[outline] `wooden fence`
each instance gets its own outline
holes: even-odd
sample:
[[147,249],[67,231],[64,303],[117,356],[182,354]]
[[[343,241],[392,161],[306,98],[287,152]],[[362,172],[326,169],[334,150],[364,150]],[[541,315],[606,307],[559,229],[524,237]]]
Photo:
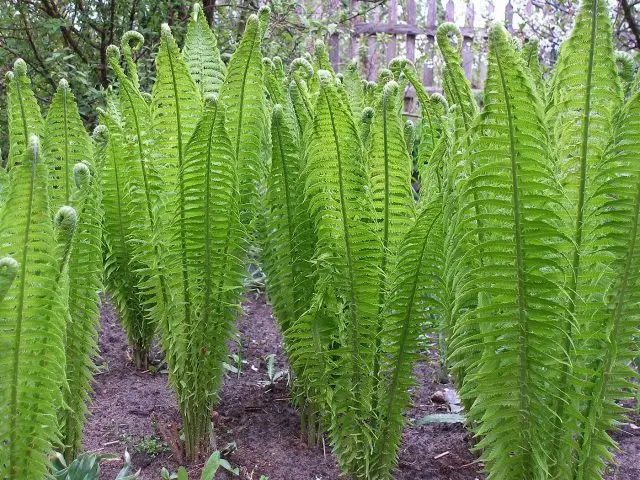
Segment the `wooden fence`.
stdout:
[[[418,54],[425,59],[423,70],[423,83],[429,92],[440,90],[434,73],[436,68],[434,60],[438,55],[435,49],[436,32],[438,25],[437,0],[426,0],[425,24],[419,25],[417,19],[416,0],[404,0],[400,6],[398,0],[388,0],[386,4],[389,9],[382,19],[379,8],[373,9],[364,18],[354,17],[348,27],[331,35],[329,39],[329,53],[334,69],[338,70],[343,62],[360,57],[363,61],[364,73],[369,80],[375,80],[379,68],[384,68],[394,57],[404,54],[410,61],[416,61],[416,45],[419,40],[423,48]],[[481,89],[486,75],[485,50],[487,29],[474,27],[476,13],[473,1],[467,4],[463,25],[459,25],[463,40],[461,56],[464,70],[474,89]],[[509,0],[504,12],[505,26],[509,31],[513,31],[514,7]],[[453,0],[448,0],[444,9],[444,21],[455,23],[455,5]],[[352,12],[357,11],[360,1],[350,0]],[[529,0],[525,10],[526,15],[533,11],[533,2]],[[385,38],[386,42],[382,50],[378,38]],[[410,91],[406,94],[410,104],[414,93]],[[489,16],[493,16],[493,4],[489,3]],[[330,0],[336,8],[340,0]],[[343,37],[345,33],[349,35],[348,40]],[[399,18],[399,9],[404,18]],[[404,52],[399,51],[399,47],[404,47]]]

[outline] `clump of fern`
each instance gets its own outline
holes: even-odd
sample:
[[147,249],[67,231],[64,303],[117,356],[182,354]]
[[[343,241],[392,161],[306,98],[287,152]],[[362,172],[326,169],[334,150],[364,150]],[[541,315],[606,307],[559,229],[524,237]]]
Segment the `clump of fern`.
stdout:
[[62,207],[57,213],[55,219],[49,214],[48,171],[37,137],[32,135],[20,158],[15,161],[10,173],[10,183],[7,199],[12,208],[4,208],[0,220],[0,244],[2,248],[0,265],[0,361],[5,370],[0,380],[0,412],[4,420],[0,427],[0,437],[3,447],[0,451],[0,475],[9,478],[41,478],[46,475],[48,466],[47,455],[52,453],[52,445],[58,441],[57,413],[63,406],[63,389],[65,385],[65,347],[66,315],[63,297],[66,271],[76,222],[76,212],[70,207]]

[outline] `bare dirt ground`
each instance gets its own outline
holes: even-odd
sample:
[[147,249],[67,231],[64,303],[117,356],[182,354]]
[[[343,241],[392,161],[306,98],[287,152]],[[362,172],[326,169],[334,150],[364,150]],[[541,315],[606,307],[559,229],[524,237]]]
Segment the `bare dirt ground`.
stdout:
[[[240,354],[244,362],[241,375],[230,374],[226,379],[214,417],[216,423],[217,445],[229,462],[240,469],[240,477],[219,474],[217,478],[240,478],[244,480],[259,480],[262,474],[272,480],[337,480],[342,478],[328,445],[309,448],[300,438],[298,413],[289,400],[285,377],[271,388],[259,383],[267,380],[265,356],[276,354],[276,370],[286,370],[287,366],[282,346],[282,340],[263,296],[249,293],[244,303],[244,314],[238,323],[240,346],[232,345],[232,351]],[[126,339],[114,309],[106,302],[102,310],[102,330],[100,334],[100,346],[102,371],[96,378],[91,416],[85,430],[85,450],[121,454],[127,449],[131,454],[135,469],[141,469],[141,480],[160,480],[160,471],[164,466],[173,473],[182,462],[178,438],[180,421],[174,397],[167,383],[167,374],[161,371],[137,372],[128,358]],[[405,430],[397,471],[393,474],[396,480],[478,480],[483,478],[481,465],[471,450],[470,436],[461,424],[428,424],[417,426],[416,421],[428,414],[446,412],[446,406],[434,404],[432,397],[435,392],[454,388],[449,384],[438,383],[436,359],[426,357],[416,367],[417,378],[422,382],[414,389],[414,405],[407,414],[410,423]],[[610,470],[607,480],[638,480],[640,474],[640,417],[633,416],[614,436],[622,448],[617,457],[618,465]],[[103,462],[101,479],[113,480],[122,465],[122,460]],[[192,480],[198,480],[204,460],[187,466]]]

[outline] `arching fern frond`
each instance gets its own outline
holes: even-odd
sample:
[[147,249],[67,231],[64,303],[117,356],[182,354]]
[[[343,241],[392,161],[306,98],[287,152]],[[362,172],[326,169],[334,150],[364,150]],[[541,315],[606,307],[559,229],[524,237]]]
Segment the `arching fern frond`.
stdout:
[[7,109],[9,140],[9,148],[7,166],[8,170],[21,160],[27,148],[28,139],[30,135],[42,136],[44,129],[44,124],[39,106],[32,90],[30,80],[27,74],[27,66],[23,59],[16,59],[13,70],[6,73],[7,93]]

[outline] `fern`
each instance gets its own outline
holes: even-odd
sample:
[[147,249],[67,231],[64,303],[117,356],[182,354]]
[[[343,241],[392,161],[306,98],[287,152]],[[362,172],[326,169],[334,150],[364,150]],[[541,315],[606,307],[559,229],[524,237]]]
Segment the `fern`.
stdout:
[[9,151],[7,165],[9,169],[23,158],[30,135],[41,136],[44,130],[44,125],[39,106],[32,90],[30,81],[27,75],[27,66],[23,59],[17,59],[14,64],[13,71],[7,72],[6,76],[7,90],[7,110],[9,138]]
[[226,67],[221,59],[217,44],[217,40],[207,23],[200,4],[196,1],[193,5],[193,12],[188,22],[184,48],[182,52],[190,73],[199,90],[202,99],[211,94],[218,94],[226,75]]
[[60,83],[47,114],[44,132],[43,149],[45,157],[49,163],[50,178],[49,185],[50,203],[53,211],[57,210],[61,205],[69,205],[73,189],[73,171],[75,164],[92,158],[92,146],[79,114],[74,98],[67,81],[63,79]]
[[621,104],[622,94],[617,78],[610,21],[606,1],[591,0],[582,2],[572,34],[562,47],[559,60],[554,73],[554,86],[550,93],[549,122],[553,140],[553,151],[558,177],[565,191],[567,216],[565,233],[570,240],[566,242],[566,254],[571,263],[567,272],[568,314],[562,322],[565,339],[564,350],[569,357],[563,364],[561,376],[558,380],[564,394],[553,406],[557,416],[554,445],[551,449],[556,459],[555,478],[565,478],[572,469],[572,452],[576,447],[570,436],[580,422],[580,407],[570,399],[582,389],[580,380],[573,382],[574,370],[581,362],[576,362],[590,342],[588,338],[595,322],[599,322],[601,298],[596,293],[610,278],[600,278],[601,246],[591,218],[603,199],[594,195],[602,181],[598,175],[603,153],[611,137],[614,114]]
[[379,391],[380,403],[378,423],[379,427],[374,448],[371,478],[381,479],[392,478],[390,472],[395,465],[405,419],[402,414],[410,403],[409,389],[413,384],[412,370],[414,363],[419,357],[419,338],[423,331],[425,319],[432,313],[441,309],[439,302],[440,291],[439,274],[442,268],[442,205],[437,200],[423,210],[414,224],[406,233],[399,246],[398,261],[389,274],[389,292],[384,305],[383,315],[386,319],[382,333],[381,359]]
[[243,223],[247,225],[251,222],[257,207],[258,196],[257,179],[263,177],[263,168],[260,152],[262,139],[265,131],[266,117],[263,87],[263,72],[261,48],[262,33],[258,16],[252,14],[247,22],[245,31],[241,41],[229,62],[227,75],[221,89],[220,100],[226,109],[227,128],[233,147],[234,157],[237,163],[237,172],[239,180],[241,214]]
[[102,211],[101,164],[95,164],[91,167],[85,163],[78,163],[74,168],[74,176],[76,188],[72,195],[71,202],[78,214],[78,219],[74,236],[68,270],[69,282],[69,292],[68,307],[70,318],[67,328],[66,339],[66,377],[69,389],[65,391],[65,409],[62,420],[62,441],[65,446],[65,457],[69,460],[75,457],[82,449],[82,435],[91,389],[94,368],[93,359],[97,354],[97,339],[100,311],[100,298],[98,294],[102,288]]
[[[76,213],[69,207],[62,208],[56,219],[59,245],[53,244],[54,229],[49,211],[47,188],[48,171],[36,136],[31,136],[29,146],[11,170],[11,184],[7,199],[12,208],[4,209],[0,223],[0,244],[4,254],[16,259],[2,261],[9,273],[3,275],[5,294],[0,306],[0,361],[3,371],[0,381],[0,415],[3,419],[0,428],[0,437],[3,447],[0,451],[0,475],[4,478],[43,478],[46,474],[51,446],[58,438],[56,411],[62,405],[61,388],[63,382],[65,357],[64,351],[65,319],[58,308],[59,296],[67,254],[57,257],[59,251],[68,252],[73,233]],[[11,285],[6,286],[17,263],[17,272]]]
[[141,279],[138,274],[138,265],[134,262],[131,241],[131,229],[132,221],[129,211],[126,180],[126,169],[123,163],[121,127],[111,115],[103,115],[105,125],[99,126],[94,134],[97,144],[96,163],[104,165],[102,182],[104,217],[103,224],[103,234],[105,242],[104,266],[105,286],[116,306],[133,352],[134,361],[139,368],[146,363],[147,354],[155,328],[145,312],[145,298],[140,288]]
[[[366,180],[359,138],[356,127],[331,74],[326,71],[319,72],[321,84],[308,151],[306,193],[309,200],[310,213],[317,235],[316,257],[319,262],[319,277],[316,291],[327,298],[322,306],[316,305],[311,309],[330,308],[329,315],[335,315],[339,323],[333,337],[338,344],[332,358],[329,399],[331,440],[342,468],[359,478],[366,478],[373,437],[370,423],[373,387],[372,374],[378,306],[379,277],[375,268],[379,265],[381,248],[371,224],[374,212],[365,190]],[[323,295],[324,285],[330,285],[329,290]]]
[[574,477],[581,480],[601,478],[607,463],[613,460],[611,452],[614,443],[607,432],[613,429],[622,419],[622,409],[617,401],[625,397],[631,398],[632,385],[631,380],[637,375],[629,367],[633,362],[636,349],[634,338],[637,334],[638,319],[637,302],[639,259],[637,250],[640,237],[638,233],[640,205],[640,173],[636,160],[640,144],[638,133],[640,118],[640,97],[636,92],[615,119],[613,140],[601,164],[599,177],[607,180],[599,187],[595,195],[603,200],[595,214],[597,221],[598,243],[606,246],[613,255],[611,263],[607,265],[608,277],[613,278],[611,286],[605,294],[605,309],[595,322],[586,325],[591,340],[580,364],[589,370],[588,381],[583,384],[583,404],[576,455]]
[[[386,292],[388,287],[386,275],[394,268],[397,261],[398,247],[415,218],[411,181],[411,161],[407,151],[402,120],[399,112],[396,107],[400,91],[399,86],[394,80],[385,85],[376,108],[371,132],[370,151],[368,157],[372,200],[376,214],[375,219],[379,227],[379,234],[382,244],[382,253],[379,268],[380,275],[378,301],[379,309],[384,304]],[[385,316],[379,315],[376,331],[376,357],[374,362],[373,375],[377,379],[379,371],[378,351],[381,343],[381,333]]]
[[[490,473],[488,478],[545,478],[549,468],[545,441],[551,431],[553,415],[545,401],[561,393],[546,380],[562,363],[556,347],[562,336],[558,318],[564,309],[557,296],[561,258],[558,251],[559,235],[554,227],[557,189],[552,180],[552,166],[546,147],[548,143],[542,105],[519,52],[514,49],[503,27],[497,25],[491,28],[488,61],[489,70],[485,91],[485,107],[481,115],[477,138],[472,141],[468,154],[477,165],[462,188],[461,219],[459,231],[477,235],[478,241],[465,256],[468,269],[458,295],[477,295],[485,299],[478,307],[463,314],[455,327],[467,333],[452,341],[453,358],[469,370],[460,392],[461,396],[473,400],[469,413],[470,420],[479,422],[475,430],[482,438],[478,445]],[[477,349],[483,353],[479,363],[468,352]],[[490,331],[489,335],[468,335],[474,331],[483,332]],[[484,231],[481,236],[476,233],[481,227]],[[478,214],[474,202],[481,206]],[[478,215],[484,220],[479,225]]]
[[287,330],[309,307],[313,288],[312,279],[311,259],[314,240],[303,192],[304,184],[301,172],[300,147],[294,128],[286,117],[282,105],[276,105],[273,112],[272,129],[273,155],[267,195],[268,217],[268,229],[265,270],[267,277],[271,303],[287,342]]
[[181,279],[186,272],[188,290],[184,296],[190,301],[189,315],[184,316],[184,344],[186,348],[183,363],[176,366],[175,380],[182,385],[184,392],[179,398],[183,419],[187,454],[194,458],[202,442],[208,438],[210,427],[210,415],[222,378],[222,363],[228,354],[226,344],[232,330],[232,322],[237,318],[243,285],[244,271],[243,229],[239,221],[237,183],[232,146],[226,131],[223,107],[215,100],[209,100],[205,111],[187,147],[184,165],[180,173],[180,199],[175,205],[174,215],[176,220],[171,229],[172,244],[169,249],[182,248],[182,262],[174,261],[171,278]]
[[[151,110],[134,84],[125,74],[118,62],[119,53],[115,45],[107,48],[108,60],[120,83],[119,104],[121,110],[122,134],[126,146],[118,152],[123,156],[120,160],[126,198],[125,206],[128,214],[128,239],[131,245],[131,255],[136,264],[139,283],[136,287],[145,294],[144,314],[150,323],[157,325],[162,318],[162,313],[169,302],[169,295],[166,284],[166,276],[159,263],[161,249],[160,234],[161,210],[163,194],[163,181],[152,159],[153,151],[153,135]],[[139,368],[146,368],[146,352],[141,352],[141,356],[136,358]]]

